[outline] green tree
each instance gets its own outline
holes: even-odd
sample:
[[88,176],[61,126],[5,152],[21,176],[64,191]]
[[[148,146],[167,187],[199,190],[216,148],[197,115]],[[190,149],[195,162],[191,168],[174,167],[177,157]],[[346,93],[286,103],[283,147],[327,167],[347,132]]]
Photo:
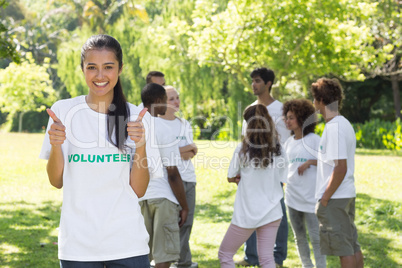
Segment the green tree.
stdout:
[[9,112],[8,119],[13,118],[16,113],[19,113],[19,132],[22,128],[22,121],[24,113],[31,111],[42,111],[56,100],[55,92],[51,85],[52,84],[45,66],[44,65],[40,66],[34,63],[33,59],[28,55],[28,60],[23,60],[21,64],[11,63],[7,68],[0,70],[0,108],[2,112]]
[[[2,18],[0,21],[0,60],[5,59],[10,59],[15,62],[19,63],[20,59],[19,55],[16,50],[16,46],[12,40],[12,36],[7,28],[4,24],[4,20]],[[4,0],[0,0],[0,9],[5,9],[7,7],[8,3]],[[3,14],[4,10],[2,10],[1,14],[2,12]]]
[[[119,16],[109,20],[111,24],[105,24],[102,22],[101,27],[107,27],[101,31],[107,30],[107,34],[114,36],[120,43],[122,47],[124,56],[123,74],[121,80],[124,92],[129,101],[138,104],[141,102],[140,97],[140,90],[144,84],[144,80],[141,74],[141,70],[139,66],[139,57],[131,52],[131,48],[136,41],[135,29],[142,25],[148,23],[148,16],[145,9],[138,5],[134,5],[125,2],[125,8],[119,11]],[[57,52],[58,66],[58,74],[65,85],[67,90],[72,97],[80,95],[87,94],[87,86],[83,77],[80,65],[80,57],[81,47],[90,36],[100,32],[95,32],[94,26],[88,22],[84,22],[82,27],[71,32],[72,38],[68,41],[62,43],[59,47]],[[93,7],[94,11],[101,7]]]
[[[149,1],[145,6],[150,18],[150,23],[131,28],[136,32],[136,39],[131,48],[131,54],[138,56],[143,78],[150,70],[159,70],[166,74],[167,84],[173,85],[179,90],[182,103],[183,116],[199,129],[198,135],[203,138],[216,138],[219,134],[219,129],[223,126],[231,127],[231,131],[228,131],[232,137],[237,137],[237,128],[232,127],[238,119],[238,102],[243,103],[251,102],[252,95],[244,90],[237,77],[227,72],[220,65],[200,66],[199,61],[189,56],[189,40],[192,34],[193,16],[196,6],[196,1],[189,0],[179,1]],[[216,5],[218,10],[226,8],[226,0]]]
[[[366,79],[373,70],[388,63],[396,45],[378,45],[377,37],[373,33],[374,21],[382,21],[378,14],[383,2],[396,0],[366,1],[350,0],[331,1],[311,0],[264,0],[260,1],[242,0],[149,0],[131,1],[112,1],[60,0],[58,8],[65,7],[77,14],[77,22],[81,27],[69,32],[71,38],[57,47],[58,74],[72,96],[86,94],[86,88],[79,65],[79,51],[85,40],[92,34],[107,33],[117,38],[121,43],[124,54],[124,71],[121,79],[127,99],[137,105],[140,101],[140,91],[145,83],[144,77],[151,69],[165,72],[167,83],[176,87],[180,92],[186,119],[196,118],[192,123],[202,129],[215,129],[223,126],[231,128],[232,137],[237,137],[239,114],[255,98],[250,89],[249,73],[255,67],[266,66],[275,70],[278,78],[273,93],[276,98],[291,98],[308,95],[307,89],[312,80],[324,75],[334,76],[346,81],[360,81]],[[363,94],[365,99],[356,104],[360,107],[373,107],[378,94],[375,90],[385,87],[372,87],[373,94]],[[213,133],[204,135],[203,137],[215,137]],[[356,96],[362,96],[360,91]]]
[[70,96],[74,97],[86,94],[88,93],[87,87],[81,68],[80,62],[81,58],[80,54],[81,52],[81,48],[85,41],[91,34],[85,25],[82,29],[78,29],[74,31],[71,39],[67,42],[62,43],[59,47],[57,53],[57,57],[58,63],[57,67],[58,74],[61,80],[66,87],[66,89]]
[[192,57],[198,60],[201,65],[221,65],[226,71],[236,75],[246,88],[250,88],[247,75],[251,69],[257,66],[267,66],[275,70],[278,78],[279,92],[273,91],[274,95],[284,91],[286,84],[293,80],[302,81],[305,86],[317,76],[332,74],[345,79],[364,79],[361,68],[375,63],[380,64],[386,59],[375,54],[375,48],[369,45],[373,39],[368,28],[364,22],[375,12],[375,4],[356,1],[280,0],[251,1],[247,0],[237,0],[229,1],[225,11],[219,12],[213,2],[208,0],[197,1],[197,6],[193,15],[192,35],[190,41],[190,53]]
[[387,61],[373,70],[368,70],[367,78],[372,78],[378,76],[385,80],[391,81],[395,113],[395,117],[402,119],[401,110],[401,102],[400,89],[399,85],[402,80],[402,23],[401,18],[402,10],[401,1],[395,0],[377,0],[372,2],[377,4],[377,10],[372,19],[368,21],[371,28],[372,35],[376,38],[373,46],[377,49],[385,52]]
[[148,16],[145,10],[142,6],[133,4],[133,1],[120,0],[116,1],[107,0],[103,1],[98,1],[95,0],[91,1],[87,1],[81,2],[84,4],[83,9],[83,18],[90,27],[92,31],[100,33],[106,33],[121,17],[126,10],[131,16],[138,17],[146,22],[148,20]]

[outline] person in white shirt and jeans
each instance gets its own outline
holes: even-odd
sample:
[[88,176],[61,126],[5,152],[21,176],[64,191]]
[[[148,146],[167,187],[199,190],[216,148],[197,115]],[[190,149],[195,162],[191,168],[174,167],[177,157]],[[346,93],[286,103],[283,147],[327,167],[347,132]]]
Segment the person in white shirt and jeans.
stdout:
[[311,260],[309,243],[307,237],[307,228],[313,249],[316,267],[321,268],[326,268],[326,256],[320,253],[319,225],[317,217],[315,214],[315,194],[317,171],[317,152],[320,140],[320,136],[314,133],[316,124],[316,118],[315,109],[311,101],[304,99],[295,99],[284,103],[283,113],[287,128],[292,131],[292,136],[288,138],[284,146],[289,163],[287,182],[285,193],[285,200],[288,210],[289,219],[294,235],[299,257],[302,263],[302,268],[313,268],[314,266]]

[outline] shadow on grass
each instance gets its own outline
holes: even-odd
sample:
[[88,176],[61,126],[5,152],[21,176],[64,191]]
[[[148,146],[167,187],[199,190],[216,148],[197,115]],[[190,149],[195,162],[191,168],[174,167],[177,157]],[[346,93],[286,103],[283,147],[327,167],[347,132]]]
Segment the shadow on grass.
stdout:
[[[402,203],[383,199],[374,198],[366,194],[358,194],[356,200],[356,218],[355,222],[357,226],[359,238],[358,239],[363,251],[364,257],[365,267],[372,268],[382,267],[393,268],[402,267],[399,257],[398,246],[394,242],[400,237],[402,228],[402,221],[400,217],[402,214]],[[214,223],[231,222],[232,213],[221,209],[222,205],[218,203],[231,196],[234,192],[226,191],[214,196],[212,203],[197,204],[196,213],[198,219],[203,219],[207,222],[208,220]],[[219,262],[217,258],[218,247],[216,244],[207,242],[199,245],[206,250],[212,250],[216,252],[216,258],[208,259],[208,256],[198,249],[193,256],[199,263],[201,267],[219,267]],[[296,253],[294,240],[292,231],[289,225],[288,247],[294,251],[288,256],[289,260],[284,263],[285,267],[301,267],[300,261]],[[339,257],[331,256],[327,256],[327,268],[336,268],[340,267]],[[214,232],[214,230],[209,230],[206,232]]]
[[[400,237],[400,232],[402,229],[402,222],[400,216],[402,213],[402,204],[398,202],[374,198],[366,194],[357,194],[356,203],[356,214],[355,223],[357,227],[358,235],[358,242],[360,243],[364,257],[365,267],[370,268],[397,268],[402,267],[398,260],[394,260],[396,256],[400,256],[398,246],[393,243]],[[339,268],[340,264],[339,257],[333,256],[327,256],[327,268]],[[293,234],[290,230],[288,240],[288,244],[289,248],[296,246],[293,240]],[[300,262],[297,255],[294,255],[293,258]],[[386,238],[384,234],[387,234],[388,237],[393,237],[393,239]],[[390,256],[392,253],[394,256]]]
[[199,219],[204,219],[207,221],[211,221],[215,223],[230,222],[232,218],[233,212],[233,201],[228,201],[228,199],[236,193],[236,190],[225,190],[219,192],[213,196],[213,198],[210,202],[201,204],[197,203],[195,210],[195,213]]
[[401,157],[402,155],[402,150],[400,151],[393,150],[379,149],[371,149],[357,148],[356,150],[356,154],[359,155],[379,156],[397,156]]
[[[399,255],[397,246],[393,244],[393,240],[382,237],[377,234],[380,232],[387,233],[389,237],[400,237],[402,228],[402,221],[400,215],[402,215],[402,203],[388,200],[373,198],[366,194],[358,194],[356,200],[356,223],[358,230],[359,240],[365,256],[365,262],[371,265],[367,267],[401,267],[401,263],[398,263],[390,257],[390,253],[394,253],[394,255]],[[363,229],[367,231],[362,231]]]
[[57,250],[57,236],[51,233],[59,226],[60,208],[61,204],[53,202],[45,202],[38,204],[21,201],[21,202],[0,203],[0,264],[6,267],[58,267]]
[[215,223],[228,222],[228,223],[231,221],[233,212],[231,211],[223,211],[220,204],[217,204],[205,203],[203,204],[197,204],[195,211],[195,215],[196,214],[198,219],[201,220],[205,219],[205,221],[211,221]]

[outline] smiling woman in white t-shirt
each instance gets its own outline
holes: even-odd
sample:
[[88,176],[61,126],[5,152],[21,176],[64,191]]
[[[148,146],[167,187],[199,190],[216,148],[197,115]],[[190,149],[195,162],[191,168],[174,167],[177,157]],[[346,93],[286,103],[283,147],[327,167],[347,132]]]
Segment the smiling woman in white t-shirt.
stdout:
[[299,257],[302,263],[302,268],[309,268],[314,267],[310,257],[310,249],[307,237],[307,228],[314,253],[316,268],[322,268],[326,267],[326,256],[320,253],[319,225],[315,210],[316,201],[315,197],[315,193],[317,170],[317,153],[320,140],[320,137],[314,133],[316,122],[315,108],[310,101],[303,99],[298,99],[285,102],[283,108],[283,112],[287,129],[291,131],[293,135],[286,140],[284,147],[288,158],[289,166],[287,184],[285,191],[285,202],[287,206],[289,218],[294,235]]
[[100,267],[137,267],[141,268],[150,267],[148,256],[149,251],[148,242],[149,238],[137,199],[144,195],[147,188],[150,176],[146,154],[152,154],[152,148],[148,148],[145,137],[149,124],[150,116],[145,109],[141,110],[135,106],[126,102],[122,89],[119,77],[122,71],[122,50],[118,41],[109,35],[97,35],[89,38],[81,49],[81,67],[89,90],[87,95],[56,102],[48,111],[50,118],[40,157],[48,160],[47,171],[50,182],[55,188],[63,188],[63,201],[59,232],[58,253],[61,267]]
[[264,268],[275,268],[273,250],[278,229],[283,215],[280,201],[283,197],[281,185],[281,179],[285,179],[287,167],[286,158],[282,151],[278,135],[273,121],[264,105],[258,104],[247,108],[244,113],[244,118],[247,123],[246,135],[235,151],[228,170],[228,181],[238,183],[238,189],[236,195],[232,221],[219,249],[219,260],[222,268],[235,267],[233,256],[244,242],[248,239],[255,230],[257,234],[257,248],[260,266]]

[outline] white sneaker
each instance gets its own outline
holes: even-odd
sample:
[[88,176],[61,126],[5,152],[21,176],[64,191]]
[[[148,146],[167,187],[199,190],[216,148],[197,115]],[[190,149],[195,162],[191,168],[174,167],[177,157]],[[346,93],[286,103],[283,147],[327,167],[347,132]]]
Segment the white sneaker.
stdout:
[[178,266],[178,264],[176,261],[174,264],[173,262],[170,266],[170,268],[198,268],[198,263],[194,262],[193,261],[191,265],[186,267],[182,266]]

